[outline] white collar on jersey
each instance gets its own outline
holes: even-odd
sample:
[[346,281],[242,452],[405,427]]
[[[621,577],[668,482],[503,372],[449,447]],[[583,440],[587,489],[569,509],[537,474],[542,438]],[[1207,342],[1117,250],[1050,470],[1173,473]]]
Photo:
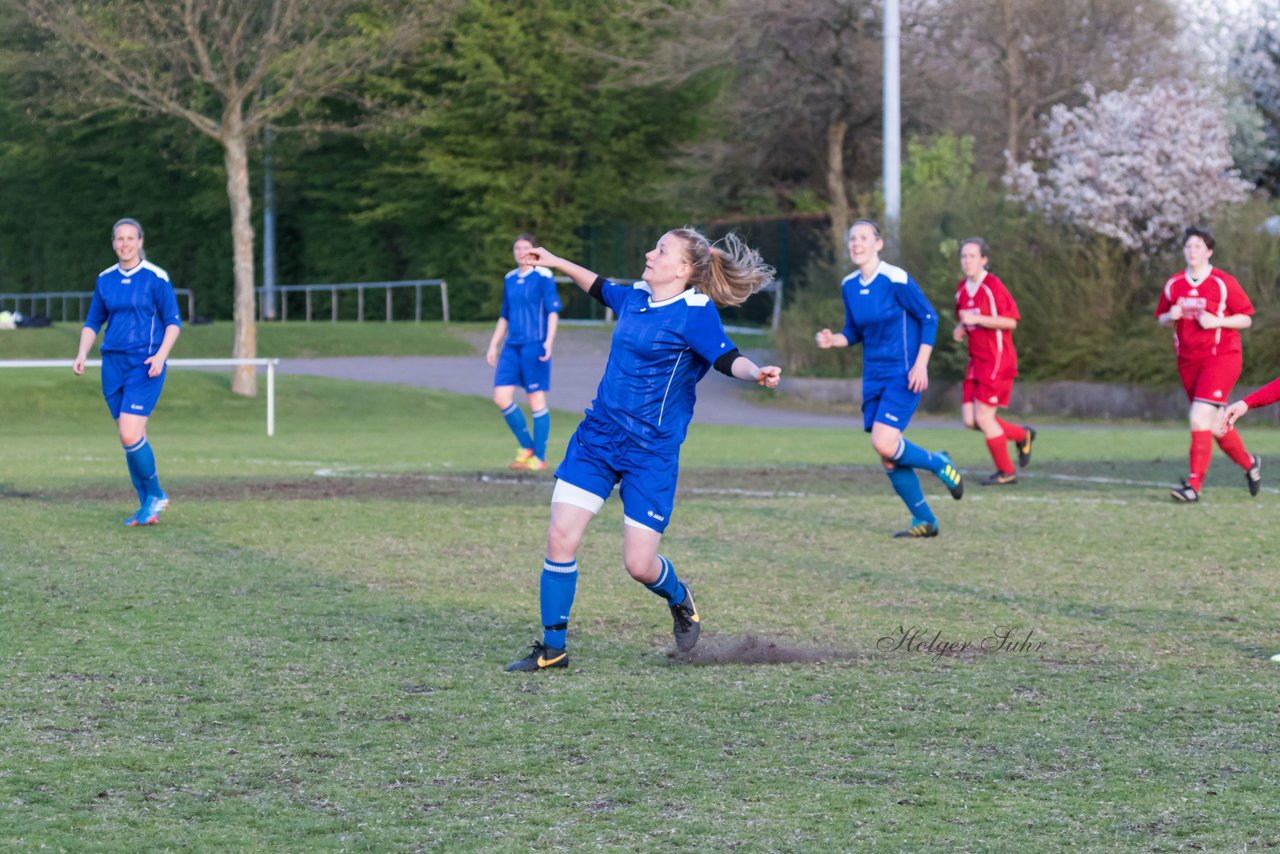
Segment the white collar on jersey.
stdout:
[[652,297],[652,290],[649,284],[642,279],[634,283],[633,287],[649,294],[648,308],[659,308],[671,305],[679,301],[685,301],[692,306],[704,306],[709,301],[709,297],[697,291],[695,287],[688,288],[674,296],[662,301],[654,301]]
[[1212,273],[1214,268],[1211,264],[1207,269],[1204,276],[1198,279],[1194,278],[1190,267],[1186,268],[1184,275],[1188,283],[1194,288],[1206,281]]
[[881,271],[885,267],[885,263],[882,258],[878,263],[877,267],[870,278],[868,279],[863,278],[860,268],[857,272],[859,279],[859,283],[864,287],[868,285],[878,277],[881,275]]
[[979,288],[985,280],[988,272],[984,270],[978,279],[970,279],[966,277],[965,284],[967,294],[971,297],[976,294]]

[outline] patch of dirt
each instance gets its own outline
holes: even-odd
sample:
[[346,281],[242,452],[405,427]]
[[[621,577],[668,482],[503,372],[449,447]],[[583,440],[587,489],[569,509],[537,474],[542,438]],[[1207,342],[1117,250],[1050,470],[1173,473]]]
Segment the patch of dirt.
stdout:
[[733,635],[703,634],[696,647],[690,653],[668,652],[668,658],[672,661],[694,665],[707,666],[731,664],[755,664],[816,663],[853,660],[859,657],[855,652],[836,648],[806,647],[795,646],[776,639],[751,634],[738,636]]
[[[176,499],[200,501],[229,501],[262,500],[299,501],[353,498],[392,500],[525,500],[546,498],[555,481],[545,473],[482,472],[445,474],[418,472],[338,471],[287,480],[260,478],[186,480],[179,477],[166,479],[166,488]],[[883,477],[878,467],[818,466],[797,468],[731,469],[699,469],[682,472],[678,494],[778,498],[848,493],[855,485],[882,485]],[[130,492],[122,477],[121,482],[51,490],[16,490],[0,485],[0,501],[117,501]]]
[[[540,492],[549,493],[554,481],[540,474],[490,475],[486,473],[442,476],[421,474],[367,475],[329,477],[314,476],[289,480],[268,479],[202,480],[165,479],[166,490],[177,500],[206,501],[234,501],[257,500],[302,501],[353,498],[392,500],[459,500],[482,496],[489,501],[502,496],[525,500]],[[0,490],[0,500],[71,501],[117,501],[130,492],[127,483],[97,485],[64,489],[17,492]]]

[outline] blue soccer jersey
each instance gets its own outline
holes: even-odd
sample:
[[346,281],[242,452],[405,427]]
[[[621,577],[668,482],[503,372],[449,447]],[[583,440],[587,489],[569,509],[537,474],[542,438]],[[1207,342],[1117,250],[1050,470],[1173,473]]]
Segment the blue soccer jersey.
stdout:
[[550,313],[559,313],[562,309],[552,272],[544,267],[535,267],[523,275],[518,268],[509,272],[504,278],[502,307],[500,317],[505,318],[509,324],[507,343],[521,344],[545,341],[547,334],[547,319]]
[[718,310],[709,297],[691,288],[670,299],[654,303],[649,286],[642,281],[631,287],[604,282],[599,299],[617,315],[609,357],[589,416],[606,419],[624,429],[640,446],[647,449],[675,452],[686,436],[695,403],[695,387],[718,357],[736,349],[724,330]]
[[182,326],[178,305],[168,274],[161,268],[145,260],[126,273],[116,264],[99,274],[84,326],[98,333],[105,321],[108,327],[101,346],[102,353],[114,352],[150,356],[157,351],[163,339],[165,326]]
[[938,325],[937,313],[914,280],[900,268],[881,262],[872,278],[864,282],[859,271],[854,271],[842,281],[842,295],[845,308],[845,325],[842,331],[851,345],[861,342],[863,347],[864,376],[882,377],[907,374],[914,363],[920,346],[934,344]]

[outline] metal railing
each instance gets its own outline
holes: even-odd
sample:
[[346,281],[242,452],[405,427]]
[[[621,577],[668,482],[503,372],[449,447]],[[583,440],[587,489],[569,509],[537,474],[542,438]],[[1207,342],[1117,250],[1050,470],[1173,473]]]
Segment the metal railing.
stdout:
[[[71,320],[84,321],[87,311],[87,307],[93,295],[93,291],[66,291],[60,292],[16,293],[0,293],[0,310],[23,311],[23,303],[27,305],[26,316],[42,315],[56,321],[54,309],[55,300],[60,304],[60,320],[65,323]],[[175,296],[186,296],[187,312],[184,320],[190,322],[195,316],[193,292],[189,289],[174,288]],[[72,304],[76,305],[76,314],[74,318],[69,317],[68,306]],[[40,311],[42,302],[44,311]]]
[[[426,279],[383,282],[369,282],[326,284],[282,285],[275,286],[273,290],[278,296],[277,321],[284,322],[288,321],[289,293],[304,293],[303,322],[312,322],[314,314],[314,293],[328,293],[330,321],[335,323],[339,318],[339,292],[356,291],[356,321],[363,321],[365,314],[365,291],[371,289],[385,291],[385,321],[390,322],[394,319],[392,293],[395,289],[414,288],[414,323],[422,320],[422,290],[426,287],[438,287],[440,291],[442,318],[444,323],[449,323],[449,311],[447,282],[443,279]],[[266,307],[263,297],[263,288],[257,288],[259,311],[259,320],[266,320]]]

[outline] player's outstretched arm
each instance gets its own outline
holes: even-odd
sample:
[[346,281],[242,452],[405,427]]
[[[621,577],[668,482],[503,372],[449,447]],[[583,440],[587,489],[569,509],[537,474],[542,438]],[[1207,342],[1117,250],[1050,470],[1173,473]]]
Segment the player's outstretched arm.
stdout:
[[589,292],[596,279],[599,278],[597,274],[577,264],[557,256],[542,247],[535,247],[525,256],[529,263],[535,266],[543,266],[558,270],[566,275],[584,292]]
[[780,382],[781,368],[777,366],[758,366],[749,358],[739,355],[733,362],[730,368],[732,375],[736,378],[748,382],[753,382],[765,388],[776,388]]
[[1242,400],[1228,406],[1221,410],[1216,431],[1219,435],[1223,434],[1232,428],[1237,420],[1250,410],[1248,404]]
[[827,349],[835,347],[845,347],[849,346],[849,339],[842,333],[833,333],[829,328],[825,328],[816,333],[815,339],[817,346],[821,349]]

